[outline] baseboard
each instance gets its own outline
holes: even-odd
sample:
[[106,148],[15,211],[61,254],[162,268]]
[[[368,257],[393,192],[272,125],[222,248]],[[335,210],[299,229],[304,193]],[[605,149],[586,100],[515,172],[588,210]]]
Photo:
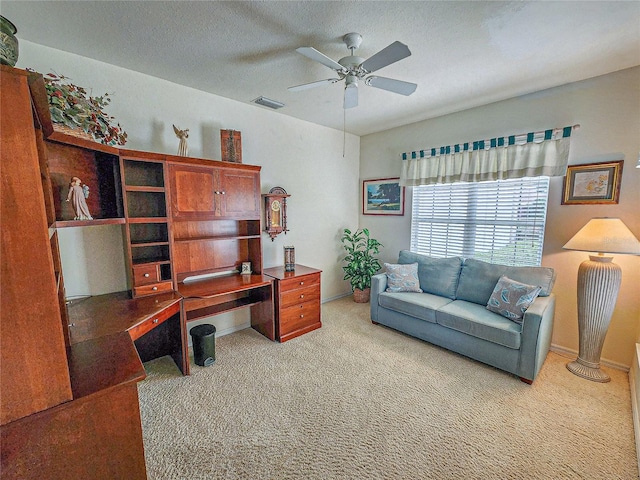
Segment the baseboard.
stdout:
[[351,291],[346,293],[342,294],[329,298],[328,298],[321,300],[321,304],[322,302],[323,304],[329,302],[342,298],[352,295]]
[[[251,324],[247,322],[237,325],[221,330],[216,330],[215,337],[218,338],[244,329],[251,328]],[[192,338],[189,334],[188,344],[191,349],[193,346],[192,342]]]
[[636,344],[636,351],[634,356],[629,374],[629,379],[631,395],[633,418],[634,431],[635,435],[637,456],[639,471],[640,469],[640,344]]
[[[578,355],[577,351],[553,344],[550,346],[550,350],[560,355],[564,356],[568,358],[575,359]],[[616,362],[601,358],[600,362],[602,366],[612,368],[626,372],[629,372],[630,370],[629,366]]]

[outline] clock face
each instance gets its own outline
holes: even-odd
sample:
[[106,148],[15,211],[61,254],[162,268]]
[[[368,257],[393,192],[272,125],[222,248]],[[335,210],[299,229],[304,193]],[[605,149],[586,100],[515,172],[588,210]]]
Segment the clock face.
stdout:
[[279,211],[281,207],[281,204],[279,200],[273,200],[271,204],[271,210],[274,211]]

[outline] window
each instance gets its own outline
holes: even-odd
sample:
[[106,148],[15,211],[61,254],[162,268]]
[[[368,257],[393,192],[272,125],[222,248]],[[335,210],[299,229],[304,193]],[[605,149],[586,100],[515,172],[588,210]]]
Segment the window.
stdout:
[[461,256],[499,264],[519,266],[536,266],[541,264],[548,196],[549,176],[482,182],[426,185],[413,188],[412,222],[411,231],[411,251],[435,257]]

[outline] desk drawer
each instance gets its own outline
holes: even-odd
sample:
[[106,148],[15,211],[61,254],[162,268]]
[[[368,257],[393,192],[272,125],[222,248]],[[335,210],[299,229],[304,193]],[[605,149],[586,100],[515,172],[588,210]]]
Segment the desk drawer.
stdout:
[[294,305],[305,302],[318,301],[320,298],[320,290],[317,284],[288,291],[283,291],[281,294],[281,308],[285,308]]
[[305,288],[311,286],[315,286],[319,285],[320,281],[320,274],[316,273],[287,279],[284,279],[279,281],[281,292],[286,292],[297,289],[301,288]]
[[159,272],[159,265],[155,264],[150,265],[141,265],[133,267],[134,285],[139,286],[151,284],[159,282],[161,280]]
[[136,340],[156,327],[180,311],[180,304],[176,302],[176,304],[160,312],[128,330],[129,334],[132,340]]
[[173,285],[171,281],[167,281],[169,282],[164,282],[147,285],[134,288],[134,292],[135,296],[141,296],[155,294],[159,293],[173,290]]
[[305,327],[320,322],[320,303],[319,299],[314,301],[306,302],[281,309],[279,321],[280,325],[280,336],[285,335],[294,331]]

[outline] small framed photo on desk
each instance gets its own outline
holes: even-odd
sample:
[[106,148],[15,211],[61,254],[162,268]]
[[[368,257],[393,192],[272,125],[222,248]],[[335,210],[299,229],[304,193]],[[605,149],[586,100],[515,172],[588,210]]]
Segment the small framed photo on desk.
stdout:
[[248,274],[252,274],[251,267],[251,262],[242,262],[241,270],[241,274],[245,275]]

